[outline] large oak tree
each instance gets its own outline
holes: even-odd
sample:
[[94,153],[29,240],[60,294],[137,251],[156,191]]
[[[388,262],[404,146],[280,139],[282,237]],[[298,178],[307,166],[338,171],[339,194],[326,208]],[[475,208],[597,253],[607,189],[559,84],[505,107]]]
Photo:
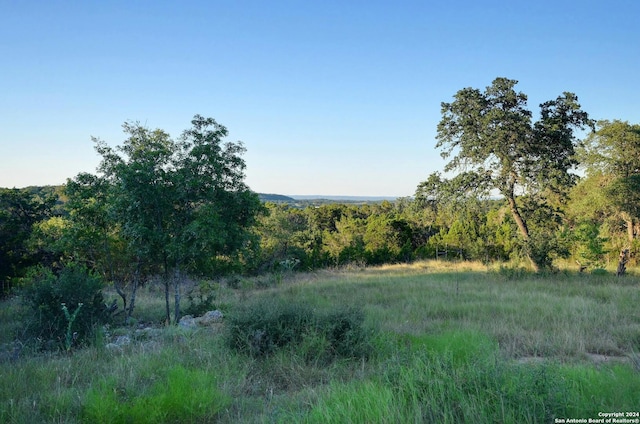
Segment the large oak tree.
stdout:
[[549,207],[551,197],[563,197],[575,181],[575,176],[569,171],[577,165],[574,151],[577,142],[576,131],[593,125],[587,114],[582,110],[575,94],[566,92],[556,98],[540,105],[540,118],[534,122],[532,113],[527,107],[527,97],[524,93],[515,91],[516,80],[497,78],[483,91],[473,88],[464,88],[456,93],[452,102],[441,104],[442,118],[437,127],[437,145],[444,159],[451,158],[445,167],[445,171],[458,173],[446,183],[447,191],[462,193],[476,192],[485,195],[497,192],[505,198],[523,241],[528,256],[536,270],[548,265],[548,261],[536,251],[527,219],[536,215],[537,209]]

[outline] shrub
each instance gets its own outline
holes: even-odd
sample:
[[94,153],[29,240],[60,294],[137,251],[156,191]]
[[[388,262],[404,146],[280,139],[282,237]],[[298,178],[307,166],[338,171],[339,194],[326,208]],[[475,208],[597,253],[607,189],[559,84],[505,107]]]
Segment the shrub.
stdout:
[[91,340],[99,326],[108,322],[109,318],[108,308],[105,304],[101,290],[103,285],[102,279],[97,275],[88,271],[86,267],[80,265],[72,264],[62,269],[58,275],[45,268],[38,268],[30,277],[31,283],[24,289],[24,299],[30,311],[27,327],[27,333],[38,341],[43,348],[59,348],[63,347],[68,350],[74,345],[85,344]]
[[209,311],[216,309],[215,301],[217,300],[216,282],[208,281],[202,281],[193,287],[193,289],[186,295],[189,302],[188,306],[184,311],[184,315],[200,316]]
[[294,343],[300,342],[304,332],[312,327],[312,310],[305,304],[286,303],[281,301],[267,301],[263,300],[241,307],[229,316],[227,339],[229,346],[233,349],[254,356],[263,356],[271,353],[276,349]]
[[264,299],[239,308],[228,316],[228,322],[226,339],[229,346],[233,349],[256,357],[268,355],[281,348],[288,347],[295,349],[308,360],[329,360],[336,357],[368,357],[373,349],[370,340],[373,332],[364,327],[364,312],[359,308],[338,306],[330,310],[318,312],[308,304],[287,302],[282,300]]
[[372,332],[365,328],[364,324],[365,316],[361,308],[343,306],[339,306],[331,310],[322,314],[317,317],[317,330],[327,338],[331,349],[331,354],[340,357],[368,357],[372,349],[370,339]]

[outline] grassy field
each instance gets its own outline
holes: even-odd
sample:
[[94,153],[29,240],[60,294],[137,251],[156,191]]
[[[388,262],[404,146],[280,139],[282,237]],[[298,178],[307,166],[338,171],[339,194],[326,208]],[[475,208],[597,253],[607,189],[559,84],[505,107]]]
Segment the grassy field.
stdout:
[[[223,325],[190,330],[173,327],[150,333],[135,333],[136,326],[110,329],[111,336],[128,335],[133,341],[119,349],[107,349],[105,340],[93,347],[62,354],[23,352],[16,360],[5,354],[0,365],[0,422],[5,423],[152,423],[212,422],[233,423],[293,422],[310,423],[388,423],[411,422],[536,423],[567,419],[599,419],[598,412],[636,412],[640,410],[640,280],[632,273],[626,276],[557,273],[544,276],[474,264],[423,263],[292,275],[287,278],[242,279],[235,288],[217,286],[215,304],[226,315]],[[280,307],[284,305],[306,305],[314,311],[330,311],[340,306],[363,310],[369,353],[360,357],[314,358],[313,354],[326,340],[315,334],[261,356],[251,356],[230,348],[225,327],[246,304]],[[160,323],[163,312],[163,297],[154,287],[147,287],[138,298],[137,322]],[[6,347],[20,332],[20,305],[16,299],[3,302],[0,312],[0,342]]]

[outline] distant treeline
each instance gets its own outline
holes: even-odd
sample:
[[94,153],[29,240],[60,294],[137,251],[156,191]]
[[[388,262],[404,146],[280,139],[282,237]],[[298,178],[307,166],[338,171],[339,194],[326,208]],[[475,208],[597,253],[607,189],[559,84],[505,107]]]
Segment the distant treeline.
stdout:
[[[243,252],[243,258],[226,271],[251,274],[289,269],[307,270],[351,264],[366,266],[434,258],[445,260],[520,261],[525,265],[525,245],[518,235],[518,231],[504,199],[442,201],[420,198],[400,198],[393,202],[387,201],[358,204],[332,203],[303,205],[287,196],[259,195],[262,199],[272,199],[263,203],[264,209],[251,230],[257,243]],[[18,189],[0,189],[0,204],[1,282],[6,287],[13,278],[23,276],[28,268],[38,264],[56,267],[65,262],[82,257],[81,246],[74,246],[71,222],[74,218],[67,205],[68,198],[64,186]],[[603,198],[603,192],[592,189],[602,184],[605,177],[601,175],[583,179],[573,190],[572,201],[565,205],[564,219],[544,240],[554,259],[566,259],[577,267],[599,268],[616,261],[620,250],[630,246],[633,256],[637,250],[636,232],[630,233],[625,224],[624,217],[595,202],[594,197]],[[107,258],[100,258],[98,248],[83,254],[90,256],[93,264],[107,263]],[[124,254],[105,249],[104,255],[118,257]],[[536,223],[532,220],[530,225],[547,226],[545,222]],[[120,245],[114,241],[112,249]]]

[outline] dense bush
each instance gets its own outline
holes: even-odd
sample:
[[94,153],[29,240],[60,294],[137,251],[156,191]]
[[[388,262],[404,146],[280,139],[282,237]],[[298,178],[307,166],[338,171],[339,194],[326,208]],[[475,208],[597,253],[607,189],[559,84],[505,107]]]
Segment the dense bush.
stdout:
[[35,340],[39,343],[40,347],[49,349],[62,348],[68,350],[73,346],[89,343],[100,325],[107,323],[109,319],[109,312],[102,295],[103,282],[99,276],[89,271],[83,266],[73,264],[65,267],[57,275],[45,268],[38,268],[31,276],[31,283],[24,289],[24,299],[30,311],[27,332]]
[[372,352],[371,340],[372,332],[364,326],[364,313],[361,308],[340,306],[316,316],[316,324],[319,333],[326,338],[329,343],[330,350],[329,354],[340,357],[367,357]]
[[187,293],[188,305],[183,312],[184,315],[200,316],[211,310],[216,309],[217,287],[216,283],[207,280],[203,280],[198,283]]
[[364,326],[364,312],[360,308],[338,306],[325,311],[318,311],[310,305],[303,303],[292,303],[281,300],[263,299],[238,309],[229,315],[226,339],[232,349],[257,357],[268,355],[281,348],[288,347],[295,349],[308,361],[319,361],[330,360],[337,357],[368,357],[372,351],[371,338],[374,332]]

